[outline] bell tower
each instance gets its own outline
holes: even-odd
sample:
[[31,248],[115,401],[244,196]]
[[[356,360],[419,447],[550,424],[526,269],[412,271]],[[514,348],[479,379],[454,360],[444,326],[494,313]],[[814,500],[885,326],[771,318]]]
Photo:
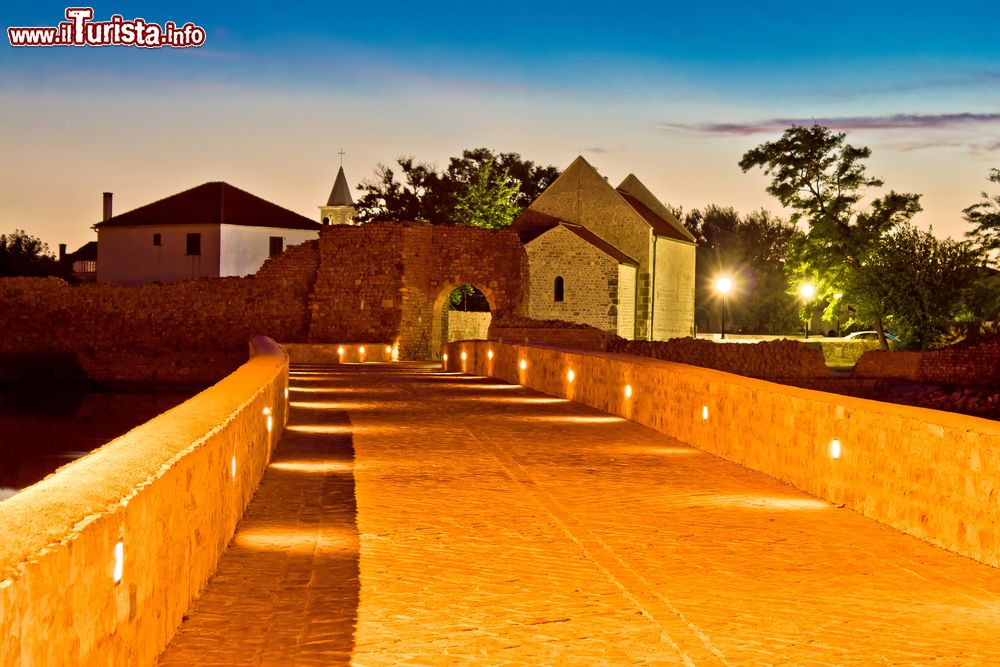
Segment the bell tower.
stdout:
[[326,205],[320,206],[321,224],[326,225],[349,225],[354,224],[353,219],[356,212],[342,164],[343,157],[345,154],[342,150],[338,153],[341,157],[341,164],[332,189]]

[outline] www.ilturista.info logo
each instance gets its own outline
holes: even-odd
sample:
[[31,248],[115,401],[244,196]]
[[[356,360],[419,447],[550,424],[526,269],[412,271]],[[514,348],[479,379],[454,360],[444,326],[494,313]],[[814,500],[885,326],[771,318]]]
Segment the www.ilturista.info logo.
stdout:
[[190,22],[178,27],[174,21],[168,21],[163,26],[148,22],[142,18],[127,20],[118,14],[112,15],[109,21],[93,21],[94,11],[89,7],[72,7],[65,10],[66,21],[61,21],[56,27],[10,27],[6,30],[12,47],[96,46],[135,46],[145,48],[176,47],[198,47],[204,44],[206,37],[206,30]]

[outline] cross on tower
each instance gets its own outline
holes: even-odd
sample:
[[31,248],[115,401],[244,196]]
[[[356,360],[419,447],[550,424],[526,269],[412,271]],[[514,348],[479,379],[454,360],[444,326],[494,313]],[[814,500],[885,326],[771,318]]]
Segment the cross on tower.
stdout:
[[343,157],[346,153],[342,150],[342,147],[338,153],[340,156],[340,165],[342,168],[343,161]]

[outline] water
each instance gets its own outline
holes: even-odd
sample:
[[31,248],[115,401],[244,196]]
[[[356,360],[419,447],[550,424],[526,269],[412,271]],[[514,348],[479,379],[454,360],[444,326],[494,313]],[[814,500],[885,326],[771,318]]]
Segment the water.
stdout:
[[62,466],[86,454],[189,398],[194,391],[185,393],[66,393],[26,394],[0,393],[0,501],[42,479]]

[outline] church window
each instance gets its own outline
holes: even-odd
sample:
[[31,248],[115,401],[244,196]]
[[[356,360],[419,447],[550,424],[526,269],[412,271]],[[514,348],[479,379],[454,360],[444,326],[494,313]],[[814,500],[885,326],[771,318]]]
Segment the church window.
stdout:
[[327,225],[331,224],[330,223],[330,218],[328,217],[323,217],[322,222],[322,224]]
[[554,283],[554,301],[559,302],[564,302],[564,280],[562,276],[556,276]]
[[161,246],[162,244],[162,238],[160,233],[154,233],[153,236],[153,245],[156,246]]

